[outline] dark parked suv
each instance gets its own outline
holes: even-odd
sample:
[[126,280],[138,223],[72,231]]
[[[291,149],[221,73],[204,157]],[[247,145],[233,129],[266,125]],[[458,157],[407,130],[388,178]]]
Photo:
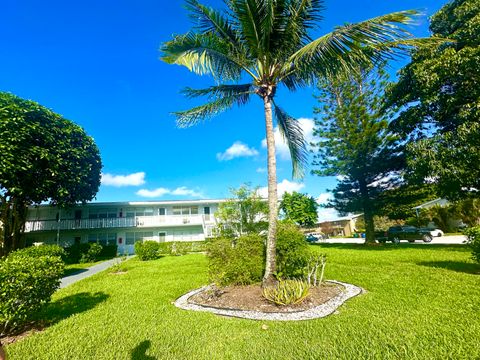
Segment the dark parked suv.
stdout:
[[389,228],[387,232],[387,237],[383,242],[387,241],[386,240],[391,241],[394,243],[398,243],[402,240],[407,240],[412,243],[416,240],[423,240],[423,242],[428,243],[432,241],[433,237],[427,229],[422,229],[412,226],[408,226],[394,226]]

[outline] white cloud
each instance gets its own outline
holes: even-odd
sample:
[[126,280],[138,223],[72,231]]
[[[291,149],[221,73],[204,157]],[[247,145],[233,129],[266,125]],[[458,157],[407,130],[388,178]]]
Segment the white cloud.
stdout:
[[344,175],[337,175],[336,178],[338,181],[342,181],[347,179],[348,177]]
[[258,155],[258,151],[254,148],[251,148],[247,145],[239,141],[234,142],[225,152],[221,153],[217,153],[217,159],[221,161],[226,161],[241,157],[249,157]]
[[321,207],[317,210],[318,216],[318,222],[331,221],[338,219],[340,217],[337,211],[333,208],[325,208]]
[[322,193],[316,198],[316,202],[319,204],[324,204],[328,202],[328,201],[332,199],[332,197],[333,197],[331,193],[327,192],[328,193]]
[[145,172],[139,172],[126,175],[113,175],[109,173],[102,174],[101,179],[101,183],[106,186],[124,187],[125,186],[137,186],[145,184]]
[[186,196],[203,198],[204,196],[202,193],[186,187],[179,187],[173,190],[166,188],[161,187],[153,190],[141,189],[136,192],[136,194],[143,197],[152,198],[156,198],[161,197],[167,195]]
[[[302,183],[292,182],[286,179],[283,180],[283,181],[277,184],[277,189],[278,197],[281,198],[285,192],[289,192],[290,193],[294,191],[298,192],[306,186]],[[258,189],[258,194],[263,197],[266,198],[268,197],[268,187],[262,187]]]
[[[274,130],[274,136],[276,148],[276,153],[279,158],[283,160],[290,160],[290,154],[288,146],[281,135],[277,125]],[[304,138],[309,148],[310,142],[315,142],[315,138],[313,134],[313,130],[315,124],[313,119],[305,118],[299,118],[298,121],[302,129]],[[262,139],[261,145],[264,149],[267,147],[266,139]]]
[[203,197],[203,194],[192,189],[188,189],[187,187],[180,187],[178,188],[177,188],[170,193],[173,195],[185,196],[198,197]]
[[258,173],[265,173],[267,172],[267,168],[261,167],[259,168],[257,168],[256,171]]

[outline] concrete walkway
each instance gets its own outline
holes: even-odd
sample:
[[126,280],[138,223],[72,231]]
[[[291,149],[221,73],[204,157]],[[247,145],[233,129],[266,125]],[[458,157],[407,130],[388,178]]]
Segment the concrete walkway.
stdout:
[[[89,277],[100,272],[105,270],[113,266],[116,262],[120,261],[120,258],[115,258],[113,259],[104,261],[104,262],[82,270],[82,271],[62,278],[61,281],[60,288],[64,288],[74,283]],[[127,257],[127,260],[133,257],[133,255]]]

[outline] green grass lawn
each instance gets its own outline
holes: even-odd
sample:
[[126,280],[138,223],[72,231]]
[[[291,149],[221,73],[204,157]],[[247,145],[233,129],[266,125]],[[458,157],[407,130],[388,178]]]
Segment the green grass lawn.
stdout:
[[[191,312],[175,308],[171,303],[180,295],[207,283],[205,256],[199,254],[176,257],[166,257],[155,261],[143,262],[134,259],[127,262],[128,274],[114,275],[104,272],[59,291],[55,295],[52,303],[41,317],[53,324],[41,332],[6,347],[11,359],[283,359],[480,359],[480,267],[472,262],[467,248],[461,245],[410,245],[406,244],[367,248],[360,245],[336,245],[326,244],[313,247],[328,254],[326,277],[359,285],[366,289],[367,293],[350,300],[339,309],[339,313],[323,319],[299,322],[265,322],[221,317],[207,313]],[[262,331],[262,324],[268,324],[268,329]]]

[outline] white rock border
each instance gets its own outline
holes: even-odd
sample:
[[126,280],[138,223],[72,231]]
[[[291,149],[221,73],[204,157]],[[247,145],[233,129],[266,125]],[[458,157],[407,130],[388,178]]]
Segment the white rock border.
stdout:
[[308,320],[326,317],[331,314],[347,300],[364,292],[362,288],[354,285],[333,280],[329,280],[325,282],[341,285],[345,288],[341,293],[324,303],[307,310],[287,313],[285,312],[266,312],[247,310],[224,309],[206,306],[190,303],[189,300],[192,296],[211,288],[211,284],[191,291],[177,299],[173,304],[177,307],[186,310],[208,312],[224,316],[256,320],[287,321],[293,321]]

